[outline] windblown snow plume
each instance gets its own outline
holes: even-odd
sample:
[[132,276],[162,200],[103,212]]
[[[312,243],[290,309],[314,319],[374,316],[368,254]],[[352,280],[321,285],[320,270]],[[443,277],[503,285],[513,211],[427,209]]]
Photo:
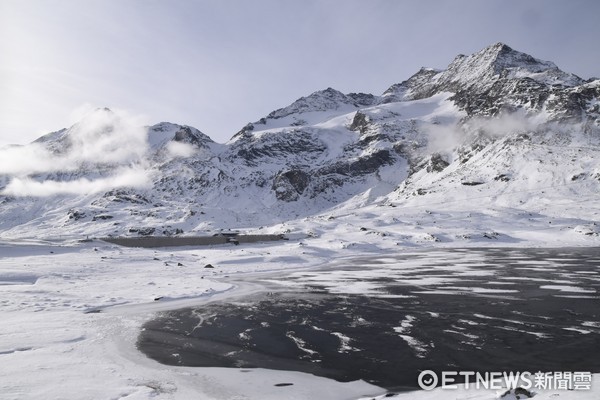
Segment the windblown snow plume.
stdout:
[[525,115],[522,113],[512,113],[510,114],[505,114],[495,117],[481,117],[473,118],[465,124],[465,129],[472,132],[477,133],[486,137],[494,139],[501,138],[511,134],[531,132],[537,130],[546,122],[543,114],[538,113],[529,115]]
[[135,187],[140,188],[149,187],[151,184],[147,171],[142,169],[124,168],[115,173],[113,176],[91,180],[86,178],[81,178],[70,181],[64,181],[46,180],[39,182],[27,177],[25,178],[14,178],[6,187],[1,194],[18,197],[23,196],[39,197],[50,196],[60,194],[85,194],[96,193],[122,187]]
[[197,150],[195,147],[187,143],[177,142],[169,142],[166,147],[168,153],[168,157],[171,159],[180,158],[184,158],[189,157],[195,154]]
[[464,140],[465,133],[464,132],[459,125],[455,124],[441,125],[431,124],[425,126],[423,132],[427,138],[428,150],[430,152],[439,152],[443,153],[451,151],[461,144]]
[[[144,170],[145,158],[148,149],[146,129],[136,124],[134,119],[123,113],[115,113],[106,108],[94,110],[79,122],[68,129],[49,134],[26,146],[14,146],[0,149],[0,175],[8,177],[10,181],[0,193],[5,195],[20,196],[48,196],[62,193],[79,194],[93,193],[118,187],[144,187],[149,185],[148,173]],[[48,178],[48,174],[74,174],[84,170],[91,170],[98,176],[93,179],[73,176],[68,179],[59,181]],[[102,170],[107,170],[108,166],[117,168],[115,172],[109,176],[102,175]]]
[[486,116],[474,117],[460,123],[446,124],[432,124],[424,126],[423,131],[427,138],[429,152],[449,153],[460,146],[483,139],[493,140],[500,139],[511,135],[541,133],[561,134],[572,141],[577,140],[579,135],[573,133],[583,132],[584,128],[581,123],[569,122],[550,122],[545,114],[539,112],[527,114],[517,112],[515,113],[508,113],[493,117]]
[[147,130],[137,125],[124,114],[117,114],[108,109],[100,109],[90,114],[70,129],[69,140],[70,145],[67,160],[77,165],[83,162],[90,162],[100,164],[117,164],[139,162],[145,156],[147,149]]

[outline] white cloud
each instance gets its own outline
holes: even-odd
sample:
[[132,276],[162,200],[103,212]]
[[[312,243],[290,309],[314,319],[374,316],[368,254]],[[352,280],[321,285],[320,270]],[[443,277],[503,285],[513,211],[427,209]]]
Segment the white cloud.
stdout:
[[57,157],[52,154],[40,144],[35,143],[27,146],[21,146],[7,147],[0,149],[0,174],[11,175],[22,175],[53,171],[63,168],[68,169],[61,158]]
[[532,115],[528,116],[518,113],[514,113],[510,114],[504,114],[500,116],[492,118],[474,118],[467,123],[466,129],[474,132],[478,132],[490,138],[498,138],[506,136],[510,134],[526,132],[530,132],[536,130],[539,124],[544,121],[541,115]]
[[169,157],[173,158],[184,157],[189,157],[195,154],[197,150],[193,145],[186,143],[172,141],[167,144],[166,148],[168,152]]
[[127,115],[120,113],[118,114],[106,109],[99,109],[89,114],[69,130],[69,142],[73,147],[69,150],[68,159],[77,164],[81,162],[108,163],[108,164],[133,162],[141,160],[147,151],[147,130],[133,121]]
[[80,168],[82,164],[112,164],[116,165],[134,163],[142,161],[148,148],[146,129],[139,125],[135,119],[122,112],[114,113],[107,110],[96,110],[86,115],[81,121],[74,125],[65,132],[60,134],[59,142],[52,148],[48,148],[41,143],[35,143],[25,146],[11,146],[0,149],[0,174],[24,176],[29,174],[62,171],[72,171]]
[[[539,130],[541,126],[548,128],[548,124],[543,114],[525,115],[517,113],[507,114],[496,117],[480,117],[472,118],[463,125],[429,125],[424,128],[424,132],[428,138],[428,149],[432,152],[449,152],[471,140],[479,136],[495,139],[501,138],[511,134],[531,132]],[[560,127],[556,124],[552,129],[564,129],[565,127]]]
[[91,180],[85,178],[69,181],[60,181],[48,180],[39,182],[27,177],[23,178],[14,178],[1,193],[2,195],[17,196],[25,196],[42,197],[63,194],[75,194],[77,195],[95,193],[121,187],[144,188],[151,186],[151,181],[146,170],[129,168],[117,171],[113,176]]
[[464,135],[464,131],[463,133],[457,125],[439,125],[431,124],[433,125],[428,125],[423,129],[428,139],[428,150],[431,152],[447,152],[452,150],[462,142]]
[[[57,194],[87,194],[119,187],[144,187],[149,185],[149,174],[144,169],[148,149],[147,130],[140,123],[140,119],[121,111],[113,112],[107,109],[98,109],[86,114],[80,121],[64,132],[55,133],[48,143],[39,142],[24,146],[11,146],[0,149],[0,174],[12,179],[1,193],[5,195],[20,196],[47,196]],[[84,178],[68,181],[42,180],[32,179],[30,175],[47,173],[76,171],[81,169],[96,171],[108,170],[115,171],[111,176],[91,180]],[[184,149],[179,149],[179,153],[184,153]]]

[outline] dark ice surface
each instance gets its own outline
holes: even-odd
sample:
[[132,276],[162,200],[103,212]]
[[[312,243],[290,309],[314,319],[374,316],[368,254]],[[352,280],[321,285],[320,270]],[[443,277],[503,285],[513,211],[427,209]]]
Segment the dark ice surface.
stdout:
[[[564,249],[462,249],[426,251],[357,259],[337,266],[301,273],[289,273],[275,278],[286,286],[269,283],[264,293],[247,297],[238,297],[226,302],[212,302],[198,307],[165,312],[145,324],[138,340],[138,348],[148,356],[165,364],[187,366],[251,368],[255,367],[301,371],[342,381],[361,379],[391,390],[416,388],[418,375],[421,370],[488,371],[585,371],[600,372],[600,248],[568,248]],[[344,293],[344,285],[368,284],[377,289],[366,294]]]

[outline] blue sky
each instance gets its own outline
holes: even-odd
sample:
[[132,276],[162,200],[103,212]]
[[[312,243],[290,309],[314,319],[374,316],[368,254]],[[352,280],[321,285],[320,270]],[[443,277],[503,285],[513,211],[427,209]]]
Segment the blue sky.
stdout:
[[170,0],[0,0],[0,144],[28,142],[45,133],[69,126],[88,110],[102,106],[123,110],[149,124],[166,121],[192,125],[220,142],[226,141],[244,125],[317,90],[333,87],[344,92],[366,92],[380,94],[388,87],[407,78],[423,66],[445,68],[458,53],[468,54],[499,41],[539,58],[553,61],[561,68],[585,78],[600,76],[600,26],[597,22],[600,6],[598,0],[456,0],[452,1],[396,0]]

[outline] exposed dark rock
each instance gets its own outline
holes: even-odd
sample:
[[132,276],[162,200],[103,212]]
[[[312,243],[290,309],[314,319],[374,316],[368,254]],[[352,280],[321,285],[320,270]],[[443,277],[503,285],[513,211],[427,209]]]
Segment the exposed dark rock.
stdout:
[[393,163],[394,158],[388,150],[380,150],[371,154],[352,160],[344,161],[340,161],[329,166],[325,167],[318,171],[318,175],[337,174],[345,176],[355,176],[371,174],[377,171],[383,166]]
[[460,184],[467,186],[476,186],[484,184],[484,182],[476,181],[464,181]]
[[358,111],[355,115],[349,129],[355,131],[359,131],[363,136],[366,132],[369,125],[369,117],[365,114]]
[[272,187],[275,192],[276,197],[280,200],[287,201],[293,201],[298,199],[301,194],[305,191],[310,182],[310,177],[306,172],[299,170],[289,170],[284,172],[280,172],[275,178]]
[[400,101],[428,97],[426,93],[434,94],[434,88],[428,89],[427,88],[432,77],[438,74],[440,71],[430,68],[423,67],[415,74],[405,81],[393,85],[383,93],[380,103],[383,104]]
[[152,227],[147,227],[143,228],[130,228],[129,231],[131,233],[136,233],[141,236],[149,236],[155,233],[156,229]]
[[245,126],[232,137],[232,140],[235,139],[245,136],[251,135],[252,131],[256,128],[255,127],[253,123],[249,123]]
[[457,151],[459,158],[460,163],[467,163],[473,156],[484,148],[486,143],[490,140],[481,138],[477,140],[469,146],[465,146],[458,149]]
[[70,209],[67,214],[69,219],[77,221],[86,217],[86,213],[84,212],[73,209]]
[[395,144],[394,142],[393,148],[396,153],[400,155],[405,156],[409,155],[410,153],[405,143],[401,142],[396,142]]
[[200,139],[193,133],[191,128],[187,126],[183,126],[180,130],[177,131],[173,139],[174,141],[196,145],[200,145],[201,143]]
[[308,122],[306,120],[302,119],[294,119],[296,120],[289,125],[292,126],[303,126],[308,124]]
[[433,153],[430,157],[426,168],[427,172],[440,172],[446,168],[449,164],[442,156],[441,154],[437,153]]
[[518,388],[508,390],[502,394],[499,398],[501,399],[506,398],[513,398],[513,396],[517,399],[526,399],[534,397],[535,394],[526,389],[521,387],[516,387]]
[[109,215],[95,215],[92,219],[92,221],[103,220],[108,220],[113,219],[113,216]]
[[256,165],[259,159],[268,158],[281,158],[289,160],[291,155],[299,157],[316,156],[320,153],[326,151],[327,147],[321,142],[317,140],[308,132],[300,130],[295,130],[288,132],[284,132],[275,137],[264,137],[259,139],[251,138],[247,139],[245,138],[234,144],[233,150],[236,154],[236,158],[242,158],[250,165]]
[[489,239],[499,239],[497,238],[501,235],[497,232],[493,232],[487,232],[483,233],[482,237]]
[[346,96],[351,99],[352,99],[357,107],[360,106],[362,107],[374,105],[377,101],[377,97],[371,94],[361,93],[350,93]]
[[149,200],[143,196],[137,193],[130,193],[124,190],[116,189],[106,192],[103,197],[113,202],[126,202],[136,204],[145,204],[149,203]]

